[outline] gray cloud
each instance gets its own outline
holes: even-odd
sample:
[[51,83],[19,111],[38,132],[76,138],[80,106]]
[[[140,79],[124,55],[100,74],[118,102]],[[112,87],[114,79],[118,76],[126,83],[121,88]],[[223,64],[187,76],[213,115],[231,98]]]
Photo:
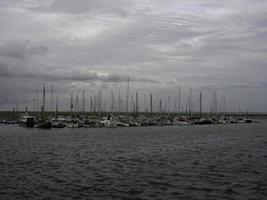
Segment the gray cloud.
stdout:
[[[214,89],[229,93],[228,98],[237,101],[236,93],[240,92],[240,102],[256,110],[267,110],[267,105],[259,103],[257,107],[244,101],[244,96],[252,94],[261,98],[266,98],[265,80],[267,75],[266,62],[267,47],[265,43],[267,35],[267,21],[266,16],[267,2],[259,0],[252,1],[244,0],[230,1],[208,0],[198,1],[190,0],[186,1],[178,0],[101,0],[97,1],[91,0],[54,0],[40,1],[30,0],[13,1],[1,0],[0,5],[1,16],[0,21],[1,30],[0,47],[0,78],[6,77],[11,81],[18,84],[34,88],[34,84],[26,84],[26,82],[37,82],[41,80],[55,82],[60,80],[61,86],[65,90],[75,84],[81,87],[94,88],[100,85],[114,85],[126,82],[130,75],[133,89],[139,91],[157,91],[158,95],[166,96],[166,90],[172,95],[179,84],[187,89],[191,86],[197,90],[201,89],[210,91]],[[4,102],[12,101],[11,97],[4,96]],[[16,89],[8,88],[16,95]]]
[[95,13],[99,14],[100,13],[112,13],[120,15],[124,17],[127,15],[126,10],[130,10],[130,5],[134,5],[133,1],[127,0],[118,0],[110,2],[109,0],[101,0],[97,1],[91,0],[78,0],[74,1],[70,0],[55,0],[57,1],[53,1],[45,7],[39,7],[37,6],[33,8],[36,9],[43,11],[50,12],[59,12],[77,14],[83,13],[87,13],[89,12],[94,14]]
[[20,41],[15,41],[7,42],[0,46],[0,56],[4,56],[16,58],[23,59],[27,56],[36,55],[42,55],[48,52],[48,47],[40,45],[40,46],[32,46],[29,40],[27,40],[22,42]]
[[[11,78],[20,78],[35,79],[45,81],[80,81],[91,82],[95,81],[110,82],[110,83],[115,82],[127,82],[129,76],[130,81],[133,82],[159,83],[159,81],[151,78],[141,77],[141,78],[128,75],[112,74],[107,74],[101,75],[95,72],[89,72],[85,67],[76,68],[76,70],[70,70],[66,69],[62,70],[59,70],[55,67],[51,69],[43,68],[38,68],[30,66],[26,66],[25,63],[20,62],[20,64],[14,65],[10,65],[10,63],[4,62],[0,60],[0,77]],[[19,57],[12,55],[16,58],[21,58],[19,55]],[[10,56],[10,54],[7,55]]]

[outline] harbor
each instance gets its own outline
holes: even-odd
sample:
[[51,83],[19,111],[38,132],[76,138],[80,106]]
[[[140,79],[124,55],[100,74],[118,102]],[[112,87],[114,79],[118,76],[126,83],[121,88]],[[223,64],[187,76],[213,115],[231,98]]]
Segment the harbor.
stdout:
[[0,25],[1,29],[0,50],[0,200],[172,200],[267,200],[267,100],[267,61],[266,56],[267,50],[267,1],[239,1],[199,0],[193,1],[163,0],[146,1],[138,0],[51,0],[47,1],[33,0],[0,0]]
[[[200,90],[198,100],[194,102],[192,86],[190,87],[188,96],[185,102],[182,101],[181,87],[178,87],[176,97],[172,103],[170,96],[164,97],[160,97],[151,92],[142,94],[139,100],[139,93],[130,94],[130,77],[128,77],[127,82],[125,99],[123,99],[119,90],[118,96],[116,96],[112,88],[110,98],[105,100],[102,88],[98,91],[96,95],[86,98],[85,94],[85,90],[82,90],[82,94],[79,101],[79,97],[76,93],[75,99],[73,91],[71,92],[69,108],[69,111],[59,111],[59,102],[58,95],[54,100],[54,88],[51,84],[50,91],[50,105],[47,107],[46,86],[43,82],[42,94],[42,98],[40,102],[38,93],[32,100],[32,110],[28,111],[28,106],[25,106],[25,111],[19,111],[18,104],[14,107],[12,111],[4,112],[0,116],[0,123],[5,124],[12,124],[24,126],[30,128],[41,128],[45,129],[58,128],[99,128],[104,127],[108,128],[146,126],[156,126],[177,125],[181,126],[198,125],[224,124],[247,123],[258,123],[258,119],[250,118],[249,111],[241,112],[239,106],[239,112],[226,112],[226,99],[224,95],[222,101],[219,103],[217,91],[213,91],[210,109],[203,110],[203,95]],[[87,111],[87,106],[90,111]],[[87,103],[86,99],[90,101]]]
[[204,114],[201,116],[197,114],[190,116],[185,114],[171,113],[167,114],[157,113],[150,114],[146,113],[133,113],[129,114],[121,113],[114,114],[108,113],[101,113],[97,114],[93,113],[85,113],[74,116],[67,112],[61,112],[59,116],[52,115],[48,115],[52,113],[44,113],[47,117],[43,120],[36,117],[36,113],[28,112],[24,112],[26,113],[15,114],[15,116],[9,113],[5,115],[9,115],[8,119],[4,119],[0,120],[0,123],[5,124],[21,125],[30,128],[44,128],[48,129],[53,128],[99,128],[104,127],[108,128],[125,127],[148,126],[166,126],[175,125],[180,126],[201,125],[224,124],[249,123],[257,123],[260,121],[254,118],[252,118],[248,115],[217,115],[211,116],[208,114]]

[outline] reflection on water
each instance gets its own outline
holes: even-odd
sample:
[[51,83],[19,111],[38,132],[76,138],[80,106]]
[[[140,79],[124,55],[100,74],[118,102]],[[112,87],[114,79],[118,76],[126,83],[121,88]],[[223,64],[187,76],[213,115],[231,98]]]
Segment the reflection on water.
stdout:
[[50,130],[28,129],[16,126],[0,125],[0,199],[133,199],[267,199],[267,121],[259,124],[246,124],[181,127],[177,126],[161,127],[146,127],[107,129],[70,129]]

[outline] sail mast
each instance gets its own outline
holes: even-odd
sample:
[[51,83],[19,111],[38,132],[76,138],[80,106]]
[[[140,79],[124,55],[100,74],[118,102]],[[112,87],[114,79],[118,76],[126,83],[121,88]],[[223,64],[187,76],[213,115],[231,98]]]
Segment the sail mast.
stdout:
[[55,116],[57,119],[58,111],[58,97],[57,95],[56,102],[56,107],[55,112]]
[[85,92],[83,89],[82,96],[82,112],[84,115],[85,109]]
[[46,93],[45,95],[45,84],[44,82],[43,91],[43,112],[45,112],[45,106],[46,102],[45,97]]
[[178,112],[180,115],[181,109],[181,87],[179,87],[178,94]]
[[52,112],[54,108],[54,93],[53,95],[54,91],[53,85],[51,85],[50,90],[50,99],[51,97],[50,102],[50,112]]
[[129,79],[130,79],[128,75],[127,84],[127,90],[126,103],[126,111],[128,114],[129,108]]
[[71,97],[71,102],[70,106],[71,110],[71,115],[73,118],[73,92],[72,90]]
[[153,109],[153,104],[152,93],[150,93],[150,109],[152,115]]
[[202,92],[200,90],[200,97],[199,101],[201,102],[199,102],[200,106],[200,117],[202,117]]

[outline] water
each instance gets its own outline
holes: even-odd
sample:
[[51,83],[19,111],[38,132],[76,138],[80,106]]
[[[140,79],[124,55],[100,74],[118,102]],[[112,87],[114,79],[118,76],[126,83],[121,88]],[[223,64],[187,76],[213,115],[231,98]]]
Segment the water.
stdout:
[[242,124],[182,127],[178,126],[125,128],[109,129],[57,129],[49,130],[27,129],[22,127],[9,125],[0,125],[0,199],[154,199],[267,199],[267,120],[257,124]]

